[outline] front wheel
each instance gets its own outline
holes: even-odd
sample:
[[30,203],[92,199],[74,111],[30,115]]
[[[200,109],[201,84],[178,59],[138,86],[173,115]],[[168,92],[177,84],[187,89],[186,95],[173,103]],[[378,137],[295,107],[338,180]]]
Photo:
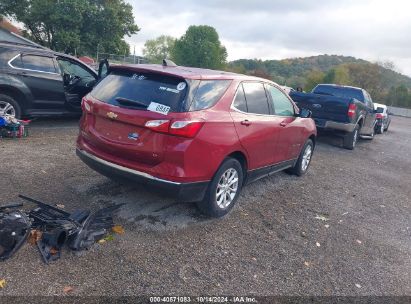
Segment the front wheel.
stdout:
[[209,186],[203,201],[197,203],[198,208],[205,214],[212,217],[221,217],[227,214],[232,209],[240,194],[243,182],[243,170],[241,165],[235,158],[227,158],[222,164],[215,174]]
[[312,156],[314,149],[314,145],[312,140],[308,139],[300,153],[299,157],[293,168],[287,169],[288,174],[289,173],[294,174],[298,176],[302,176],[306,173],[311,162]]

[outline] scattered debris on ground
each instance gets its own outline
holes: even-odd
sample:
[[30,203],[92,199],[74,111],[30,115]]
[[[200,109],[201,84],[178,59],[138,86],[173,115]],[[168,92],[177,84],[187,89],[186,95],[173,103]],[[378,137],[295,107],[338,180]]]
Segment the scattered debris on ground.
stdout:
[[4,279],[0,279],[0,288],[4,288],[6,285],[6,280]]
[[30,122],[29,120],[19,120],[17,119],[13,116],[7,115],[3,115],[5,116],[0,116],[0,138],[18,138],[27,137],[28,135],[28,126]]
[[66,246],[72,250],[78,251],[90,248],[93,244],[102,240],[110,240],[114,239],[112,235],[107,233],[112,231],[118,234],[124,234],[124,228],[118,225],[114,225],[113,217],[118,210],[123,204],[113,205],[99,210],[93,213],[88,210],[75,210],[72,214],[55,207],[25,196],[19,194],[19,197],[35,205],[35,209],[25,210],[23,204],[16,204],[0,207],[0,260],[4,260],[9,258],[23,245],[26,240],[32,245],[36,245],[42,257],[43,261],[47,264],[60,258],[62,249]]

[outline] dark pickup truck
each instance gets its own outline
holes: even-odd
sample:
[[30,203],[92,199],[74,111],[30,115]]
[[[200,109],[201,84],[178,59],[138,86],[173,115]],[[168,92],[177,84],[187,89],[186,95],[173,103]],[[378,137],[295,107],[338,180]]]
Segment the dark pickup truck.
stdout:
[[319,84],[313,89],[311,93],[303,93],[294,91],[290,93],[290,96],[300,108],[306,108],[312,111],[312,116],[318,129],[332,131],[343,135],[344,140],[343,144],[344,148],[352,150],[355,146],[359,135],[364,135],[371,139],[374,137],[374,128],[376,120],[376,116],[372,100],[368,92],[360,88],[330,84]]

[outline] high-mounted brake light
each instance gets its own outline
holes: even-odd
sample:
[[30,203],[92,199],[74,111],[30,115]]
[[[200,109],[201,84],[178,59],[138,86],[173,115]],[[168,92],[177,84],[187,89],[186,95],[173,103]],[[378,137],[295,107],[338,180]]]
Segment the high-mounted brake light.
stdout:
[[354,104],[350,104],[348,110],[348,117],[350,117],[351,118],[355,116],[356,109],[356,105]]

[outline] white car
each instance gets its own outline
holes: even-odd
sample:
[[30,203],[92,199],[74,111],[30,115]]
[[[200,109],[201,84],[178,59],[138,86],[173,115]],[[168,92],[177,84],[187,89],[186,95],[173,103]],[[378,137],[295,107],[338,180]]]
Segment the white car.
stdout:
[[375,130],[377,134],[381,134],[388,130],[391,120],[390,114],[386,105],[377,103],[374,103],[374,108],[377,113],[376,114],[376,119]]

